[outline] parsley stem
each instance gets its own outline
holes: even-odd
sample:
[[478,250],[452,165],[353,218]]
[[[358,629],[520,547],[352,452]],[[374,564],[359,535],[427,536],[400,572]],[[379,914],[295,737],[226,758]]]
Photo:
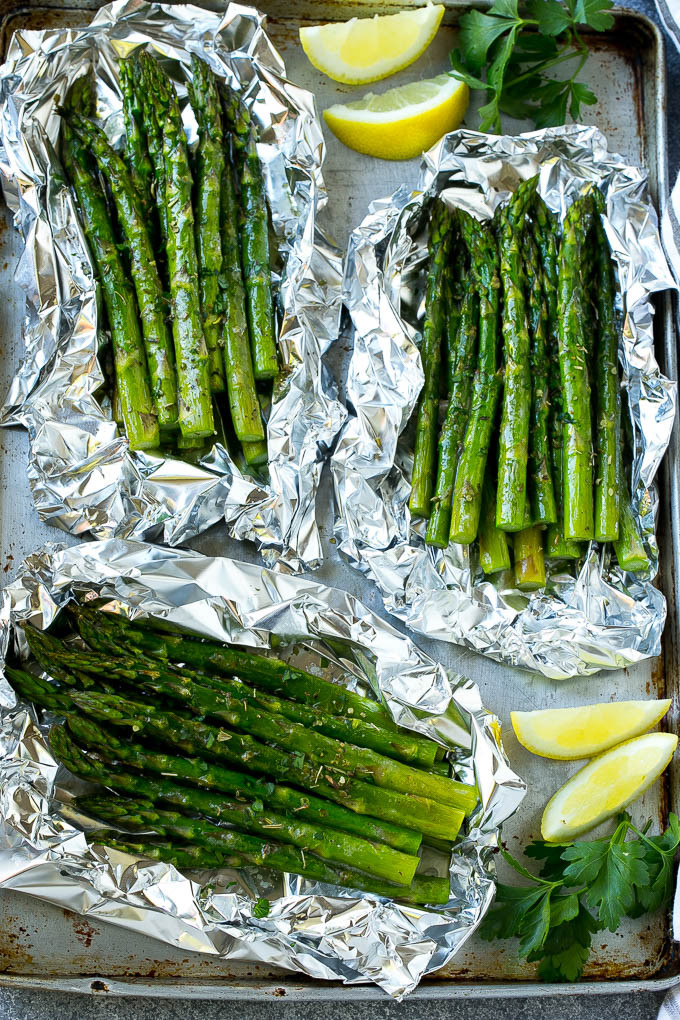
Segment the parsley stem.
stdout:
[[[555,66],[575,58],[579,53],[581,49],[572,49],[567,43],[561,52],[557,56],[550,58],[532,66],[529,70],[504,83],[503,87],[507,89],[524,80]],[[582,56],[581,61],[577,70],[571,80],[578,74],[586,59]],[[569,52],[563,52],[569,47]]]

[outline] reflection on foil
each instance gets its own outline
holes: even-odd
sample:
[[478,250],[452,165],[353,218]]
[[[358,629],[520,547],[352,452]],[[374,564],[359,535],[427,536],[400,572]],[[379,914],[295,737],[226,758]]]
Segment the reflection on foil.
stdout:
[[[6,655],[13,624],[28,621],[44,630],[71,599],[104,598],[104,607],[131,617],[154,616],[199,634],[265,649],[272,634],[323,655],[340,681],[380,693],[395,719],[455,750],[455,775],[477,783],[481,800],[450,860],[450,902],[444,908],[426,910],[286,875],[281,883],[265,871],[195,873],[193,881],[166,864],[140,861],[120,851],[87,844],[85,836],[69,822],[69,811],[58,814],[52,794],[67,802],[69,779],[60,773],[31,711],[17,702],[5,680],[0,679],[0,845],[0,887],[11,888],[154,937],[171,945],[232,959],[257,960],[299,971],[316,978],[354,983],[374,982],[396,998],[415,988],[422,976],[443,967],[475,930],[494,896],[493,852],[501,823],[513,813],[524,795],[524,783],[511,771],[501,746],[498,722],[482,705],[478,688],[470,681],[443,668],[349,593],[254,565],[117,539],[62,549],[51,545],[27,559],[17,580],[2,593],[0,638]],[[272,899],[270,915],[259,919],[253,915],[253,896]]]
[[[647,173],[608,151],[604,137],[594,128],[575,125],[510,138],[460,130],[447,136],[425,156],[418,187],[413,193],[404,188],[376,203],[350,240],[345,276],[345,298],[353,323],[354,346],[346,392],[354,412],[343,428],[331,463],[337,508],[336,531],[342,556],[377,583],[387,609],[418,633],[466,646],[502,661],[559,678],[626,666],[659,653],[666,612],[664,597],[653,585],[658,558],[654,527],[659,502],[654,477],[670,438],[676,406],[676,384],[661,376],[654,354],[652,294],[675,286],[659,241],[656,214],[648,199]],[[609,550],[590,545],[578,577],[553,572],[546,589],[529,596],[514,589],[512,580],[485,581],[475,547],[451,546],[444,551],[425,546],[422,522],[411,522],[408,504],[413,453],[403,433],[424,384],[419,352],[419,301],[428,258],[423,208],[433,195],[443,194],[448,204],[462,206],[482,220],[490,217],[520,183],[540,172],[539,190],[551,210],[561,215],[589,181],[600,185],[606,200],[605,229],[617,263],[626,308],[619,353],[634,446],[633,499],[653,568],[650,577],[626,574],[610,561]]]
[[[336,336],[341,304],[341,260],[317,229],[317,214],[327,201],[322,175],[324,145],[311,94],[286,81],[283,63],[264,32],[264,17],[253,8],[232,4],[221,15],[188,5],[169,6],[122,0],[100,10],[88,26],[16,32],[0,74],[0,161],[5,195],[25,244],[16,276],[28,299],[24,330],[25,353],[2,410],[2,424],[24,424],[31,438],[28,477],[40,517],[74,534],[159,540],[175,546],[224,519],[233,538],[257,542],[269,565],[288,570],[313,569],[323,556],[313,510],[322,464],[346,414],[321,358]],[[223,445],[217,442],[197,466],[146,453],[131,453],[99,401],[104,376],[97,360],[97,315],[92,267],[56,153],[60,122],[56,109],[73,80],[92,67],[97,84],[98,114],[111,141],[117,146],[124,132],[116,61],[138,46],[149,46],[176,82],[191,145],[196,141],[196,125],[185,97],[191,52],[201,55],[244,96],[262,135],[258,147],[264,170],[272,225],[277,239],[279,347],[285,369],[277,385],[268,426],[269,482],[260,484],[240,471]]]

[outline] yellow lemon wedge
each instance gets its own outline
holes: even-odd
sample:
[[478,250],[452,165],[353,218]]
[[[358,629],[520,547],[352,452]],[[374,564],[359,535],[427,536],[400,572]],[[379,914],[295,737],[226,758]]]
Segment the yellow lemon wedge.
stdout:
[[437,77],[393,88],[380,95],[368,93],[360,100],[343,105],[338,103],[324,111],[324,119],[333,133],[350,149],[384,159],[403,160],[419,156],[445,134],[459,126],[466,112],[469,100],[469,88],[446,73]]
[[511,713],[511,721],[518,741],[531,752],[540,756],[555,759],[575,759],[593,756],[617,744],[644,733],[657,725],[670,708],[671,699],[600,703],[578,707]]
[[300,28],[299,33],[302,46],[311,64],[334,80],[348,84],[364,84],[384,78],[412,64],[427,48],[436,34],[444,12],[444,5],[428,6],[390,15],[377,15],[372,18],[354,18],[344,23],[336,23]]
[[572,839],[615,815],[643,793],[661,774],[669,763],[676,749],[678,738],[672,734],[655,732],[642,735],[618,745],[592,760],[556,792],[544,810],[541,825],[542,838],[548,842],[561,842]]

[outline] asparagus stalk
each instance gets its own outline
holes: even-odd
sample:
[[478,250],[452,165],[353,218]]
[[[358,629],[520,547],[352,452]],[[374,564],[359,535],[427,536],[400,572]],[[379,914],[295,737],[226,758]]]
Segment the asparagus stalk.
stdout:
[[[67,122],[62,122],[62,158],[65,170],[75,192],[85,235],[92,253],[96,275],[103,294],[112,340],[119,399],[130,449],[138,450],[156,447],[159,442],[158,418],[153,408],[145,355],[134,291],[123,266],[104,194],[91,166],[88,151]],[[67,102],[67,111],[79,107],[90,113],[93,107],[88,79],[79,79],[74,85]]]
[[[137,856],[173,864],[178,870],[230,868],[243,868],[259,862],[249,854],[218,851],[201,845],[195,846],[151,839],[147,836],[126,836],[121,839],[121,832],[99,831],[89,833],[89,843],[96,843]],[[418,905],[447,903],[450,895],[448,880],[416,874],[410,887],[406,888],[379,882],[350,869],[337,869],[323,864],[325,877],[321,878],[321,862],[301,856],[308,866],[294,872],[313,881],[327,881],[334,885],[358,889],[387,898],[392,898],[405,903]],[[274,859],[268,858],[265,865],[279,871],[286,870],[286,859],[274,850],[277,855]]]
[[526,498],[531,394],[530,339],[525,296],[525,279],[522,244],[527,207],[535,188],[535,178],[520,185],[501,216],[499,238],[501,277],[503,287],[502,330],[505,367],[501,423],[500,427],[496,526],[507,531],[519,531],[524,527]]
[[163,126],[167,111],[162,70],[152,56],[146,51],[130,56],[134,82],[137,87],[142,113],[142,129],[146,137],[147,148],[152,167],[152,192],[156,207],[160,232],[161,249],[165,255],[168,235],[167,205],[165,200],[166,174],[163,150]]
[[566,538],[581,541],[592,539],[594,534],[593,517],[593,495],[591,401],[583,304],[583,282],[579,269],[584,259],[586,245],[592,219],[592,197],[588,195],[576,200],[566,213],[563,226],[563,237],[558,260],[558,323],[560,376],[563,399],[563,530]]
[[432,503],[432,513],[429,519],[425,542],[443,549],[449,544],[451,509],[456,468],[468,421],[478,326],[479,312],[478,296],[474,288],[469,288],[463,298],[458,316],[458,332],[455,338],[448,335],[448,346],[453,342],[453,350],[449,346],[448,355],[450,388],[448,409],[439,440],[439,454],[435,493]]
[[620,440],[620,395],[618,365],[618,333],[615,309],[616,284],[612,259],[606,235],[599,215],[603,210],[603,194],[598,190],[596,194],[597,215],[595,221],[596,252],[595,303],[597,315],[597,342],[595,359],[596,435],[594,534],[597,541],[615,541],[619,536],[619,503],[621,486],[618,475]]
[[484,573],[490,575],[510,568],[511,564],[510,553],[507,534],[496,526],[496,494],[493,482],[487,473],[484,480],[482,500],[482,511],[479,530],[480,564]]
[[501,382],[498,372],[497,351],[499,303],[499,258],[497,245],[493,230],[471,218],[463,218],[462,226],[471,256],[471,272],[479,297],[479,345],[478,362],[474,377],[470,415],[456,472],[452,503],[450,534],[450,541],[470,544],[477,537],[481,508],[483,483],[500,390]]
[[246,467],[251,468],[261,468],[268,463],[268,449],[266,440],[253,442],[244,441],[240,444]]
[[[160,668],[155,669],[91,653],[74,652],[33,628],[30,641],[32,652],[47,647],[56,662],[111,679],[120,679],[181,704],[191,712],[201,717],[210,716],[265,741],[291,751],[304,754],[320,765],[336,767],[347,773],[372,777],[374,784],[405,793],[409,793],[432,798],[455,807],[472,808],[477,800],[476,791],[470,787],[439,776],[426,773],[369,749],[328,737],[278,713],[266,711],[243,696],[240,684],[238,691],[224,682],[224,689],[220,691],[196,682],[192,678]],[[26,627],[27,638],[31,629]]]
[[445,306],[442,287],[450,248],[451,217],[443,203],[437,201],[432,213],[429,246],[429,265],[425,303],[426,310],[420,351],[424,377],[424,383],[418,406],[411,492],[409,505],[412,516],[430,518],[436,459],[441,353],[441,344],[445,319]]
[[246,309],[246,299],[242,274],[238,230],[238,199],[235,191],[231,159],[224,160],[220,199],[220,221],[222,268],[220,280],[222,309],[224,317],[223,340],[225,373],[233,428],[237,438],[242,443],[247,464],[267,463],[267,447],[255,383]]
[[264,180],[257,151],[256,138],[249,111],[234,92],[225,87],[223,93],[226,122],[231,130],[232,140],[237,156],[237,171],[239,176],[241,216],[240,220],[241,262],[245,285],[247,309],[254,374],[256,380],[270,379],[278,375],[278,361],[274,327],[266,194]]
[[619,501],[619,536],[614,542],[614,548],[619,565],[623,570],[635,573],[649,569],[649,560],[644,545],[637,518],[633,509],[628,482],[621,469]]
[[431,835],[449,838],[458,831],[464,812],[426,798],[414,796],[405,797],[377,787],[336,770],[315,765],[301,753],[288,753],[255,740],[251,736],[226,728],[217,728],[170,711],[112,696],[87,692],[77,692],[72,695],[77,708],[106,725],[131,727],[138,738],[143,737],[177,748],[187,755],[221,760],[254,772],[285,779],[363,815],[368,815]]
[[153,248],[147,228],[144,209],[138,197],[132,178],[120,156],[111,148],[105,135],[94,123],[74,113],[68,120],[83,143],[88,147],[110,187],[119,223],[124,235],[130,259],[130,267],[138,303],[154,402],[160,428],[173,430],[177,427],[177,392],[173,349],[166,318],[166,311],[161,283]]
[[[153,629],[153,620],[132,624],[117,614],[107,613],[81,606],[73,606],[72,610],[80,629],[80,621],[89,620],[96,629],[87,631],[94,642],[98,630],[111,632],[127,648],[135,647],[145,654],[161,660],[174,660],[208,673],[237,676],[262,688],[306,704],[313,704],[331,714],[352,717],[369,722],[384,729],[395,731],[399,728],[383,706],[346,688],[341,685],[292,666],[283,660],[207,640],[201,640],[166,631],[159,632]],[[107,647],[98,646],[93,643],[91,647],[106,651]]]
[[521,591],[533,591],[545,586],[546,578],[543,544],[543,530],[537,526],[529,526],[515,534],[513,546],[514,556],[514,575],[516,587]]
[[50,732],[50,746],[57,759],[79,778],[106,786],[115,791],[171,806],[182,812],[196,813],[231,824],[239,830],[265,837],[275,836],[279,841],[299,847],[331,862],[356,867],[370,875],[401,885],[409,885],[415,874],[418,858],[328,827],[324,824],[312,824],[266,808],[258,801],[231,801],[207,791],[182,786],[167,777],[141,775],[112,769],[81,751],[62,727],[53,727]]
[[41,678],[22,669],[6,665],[5,670],[6,677],[19,698],[55,713],[64,714],[70,710],[72,706],[70,694]]
[[539,253],[531,232],[525,236],[529,260],[534,268],[532,277],[527,281],[531,346],[530,360],[532,379],[528,472],[528,486],[533,523],[537,525],[557,524],[557,511],[550,462],[549,421],[550,400],[549,371],[549,312],[545,297]]
[[207,63],[192,54],[191,65],[193,79],[189,90],[198,130],[195,218],[196,245],[203,326],[209,361],[211,390],[220,393],[225,387],[221,331],[220,292],[219,275],[222,269],[221,230],[220,204],[221,200],[221,186],[225,165],[221,107],[216,78]]
[[33,630],[29,640],[35,656],[42,655],[42,661],[51,660],[73,667],[77,665],[87,672],[117,678],[129,683],[167,682],[174,686],[180,681],[186,686],[194,683],[231,699],[241,701],[246,707],[284,717],[335,739],[374,749],[388,756],[427,767],[433,765],[438,745],[434,742],[404,730],[388,731],[362,720],[333,716],[321,710],[257,691],[237,679],[218,678],[211,675],[173,666],[141,656],[137,652],[126,658],[117,657],[124,651],[115,640],[107,639],[103,633],[96,634],[86,620],[80,619],[79,626],[81,636],[91,644],[97,643],[107,654],[74,652],[49,636]]
[[124,142],[128,166],[143,214],[143,221],[151,234],[154,219],[153,180],[153,166],[148,152],[146,133],[144,128],[143,107],[140,90],[139,62],[134,58],[126,58],[119,62],[119,82],[121,90],[125,133]]
[[212,790],[261,801],[304,821],[325,824],[335,829],[354,834],[376,843],[383,843],[407,854],[416,854],[422,840],[419,832],[356,813],[342,806],[283,785],[227,769],[213,762],[175,755],[116,738],[109,730],[104,730],[88,717],[70,714],[66,720],[70,732],[80,745],[94,750],[104,762],[168,776]]
[[446,352],[447,356],[446,365],[447,369],[446,378],[446,395],[450,394],[454,387],[458,374],[458,352],[457,343],[462,305],[465,294],[465,281],[469,269],[466,246],[454,242],[451,253],[452,273],[446,276],[444,283],[446,306]]

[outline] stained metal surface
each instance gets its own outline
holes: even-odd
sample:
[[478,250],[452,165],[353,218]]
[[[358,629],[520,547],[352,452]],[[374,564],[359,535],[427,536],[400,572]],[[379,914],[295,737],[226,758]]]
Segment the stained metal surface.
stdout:
[[[105,994],[175,995],[191,997],[324,999],[365,1000],[383,996],[366,987],[348,988],[301,981],[294,975],[255,965],[226,964],[167,949],[150,939],[102,926],[85,928],[82,918],[18,895],[3,894],[0,903],[0,982]],[[676,580],[680,573],[678,432],[677,424],[662,482],[664,518],[660,523],[661,583],[670,607],[662,659],[632,669],[559,684],[499,665],[463,649],[418,639],[427,652],[479,682],[484,700],[502,719],[507,752],[515,769],[528,780],[530,792],[519,815],[505,830],[507,845],[515,852],[537,834],[544,801],[579,765],[535,759],[517,744],[508,721],[510,710],[573,705],[615,698],[639,698],[678,694]],[[665,102],[662,43],[658,31],[642,17],[634,14],[619,17],[615,32],[597,41],[586,75],[604,102],[588,110],[587,122],[598,123],[618,152],[649,167],[654,196],[665,193]],[[625,924],[615,935],[600,934],[583,984],[568,987],[569,994],[657,989],[676,979],[680,965],[669,939],[667,917],[660,915]],[[438,978],[422,985],[414,996],[440,998],[565,993],[565,986],[543,986],[534,981],[534,967],[519,964],[513,943],[485,944],[475,938]],[[349,151],[326,132],[328,148],[325,176],[330,193],[329,232],[342,245],[373,199],[416,180],[418,163],[381,163]],[[24,556],[46,541],[69,542],[68,537],[40,523],[32,510],[25,470],[27,443],[25,432],[0,432],[0,492],[4,493],[0,523],[0,567],[9,579]],[[329,0],[262,0],[261,6],[272,15],[269,32],[283,56],[291,79],[315,92],[321,108],[350,95],[353,89],[332,83],[309,65],[296,40],[299,21],[340,19],[358,13],[359,4]],[[0,388],[4,388],[18,360],[22,297],[11,278],[18,250],[12,229],[0,226],[0,276],[3,298],[0,308]],[[330,485],[325,477],[318,516],[328,558],[314,579],[356,592],[375,612],[383,613],[377,591],[342,564],[334,550]],[[39,28],[82,20],[85,10],[17,10],[0,1],[0,47],[18,25]],[[667,784],[654,787],[635,808],[636,817],[663,820],[669,807],[680,806],[677,765]],[[420,61],[389,85],[446,70],[453,32],[445,27]],[[230,541],[217,526],[190,544],[203,552],[256,560],[254,547]],[[658,316],[658,350],[663,369],[677,379],[669,305],[662,304]],[[406,6],[402,0],[361,3],[361,14]],[[348,351],[342,340],[335,355],[339,377]],[[678,730],[677,703],[669,726]]]

